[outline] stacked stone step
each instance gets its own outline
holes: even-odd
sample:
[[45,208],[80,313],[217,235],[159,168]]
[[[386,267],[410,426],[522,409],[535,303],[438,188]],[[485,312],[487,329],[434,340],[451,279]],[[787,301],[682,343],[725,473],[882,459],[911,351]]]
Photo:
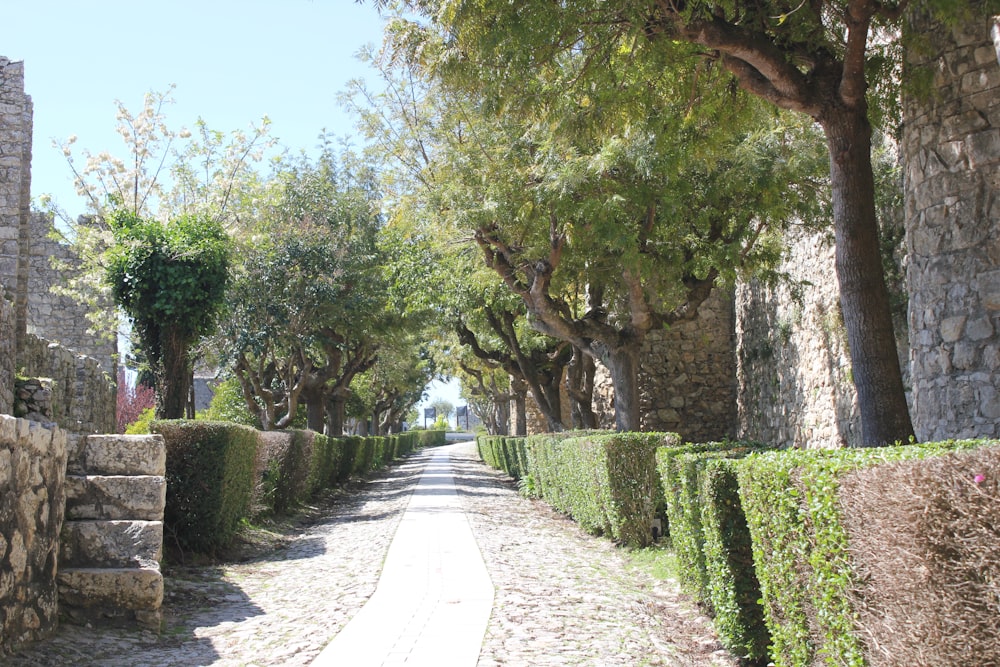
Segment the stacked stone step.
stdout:
[[61,615],[68,621],[83,624],[137,624],[158,629],[162,619],[163,580],[159,564],[162,553],[164,512],[166,491],[165,472],[165,446],[162,436],[95,435],[84,438],[68,464],[66,517],[61,542],[58,582]]

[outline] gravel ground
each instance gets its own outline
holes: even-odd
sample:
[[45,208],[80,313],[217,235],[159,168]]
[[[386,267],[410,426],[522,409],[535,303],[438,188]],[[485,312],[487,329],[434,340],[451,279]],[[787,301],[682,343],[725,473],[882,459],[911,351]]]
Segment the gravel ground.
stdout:
[[[166,567],[165,621],[163,634],[127,630],[63,626],[53,638],[26,648],[0,663],[14,667],[89,665],[110,667],[219,665],[226,666],[307,665],[373,593],[384,556],[413,489],[430,456],[420,453],[344,493],[329,494],[310,508],[297,523],[287,526],[277,549],[253,548],[264,552],[245,562],[211,566]],[[452,446],[455,481],[497,593],[478,666],[620,665],[735,666],[737,661],[721,649],[709,623],[671,582],[658,581],[631,565],[627,555],[604,540],[590,536],[542,502],[520,498],[510,480],[480,463],[471,444]]]

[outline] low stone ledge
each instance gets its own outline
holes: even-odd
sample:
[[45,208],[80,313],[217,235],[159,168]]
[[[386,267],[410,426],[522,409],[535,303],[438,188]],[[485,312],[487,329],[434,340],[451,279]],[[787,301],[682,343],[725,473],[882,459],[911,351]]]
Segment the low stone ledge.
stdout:
[[71,461],[69,468],[70,474],[87,475],[139,475],[164,476],[166,469],[166,446],[162,435],[89,435],[82,444],[75,461]]
[[166,501],[166,479],[161,476],[90,476],[68,475],[66,479],[67,500],[65,517],[69,520],[135,520],[162,521]]
[[159,631],[162,621],[163,579],[158,568],[124,569],[112,569],[70,568],[60,572],[58,578],[60,606],[60,614],[68,621],[78,624],[126,626],[137,624]]
[[108,521],[85,520],[67,522],[64,527],[60,547],[60,565],[64,568],[132,568],[157,567],[162,553],[163,525],[161,521],[130,521],[126,520]]
[[130,610],[150,610],[159,608],[162,604],[164,588],[162,575],[158,568],[68,568],[61,571],[58,576],[59,593],[61,603],[80,608],[118,608]]

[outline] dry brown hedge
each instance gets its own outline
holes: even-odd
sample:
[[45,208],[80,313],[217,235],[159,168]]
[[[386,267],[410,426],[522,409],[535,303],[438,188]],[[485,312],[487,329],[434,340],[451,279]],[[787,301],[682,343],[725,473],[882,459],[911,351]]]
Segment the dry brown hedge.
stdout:
[[859,633],[866,645],[866,662],[873,667],[942,667],[951,665],[1000,667],[1000,447],[989,447],[976,450],[883,465],[849,474],[841,480],[840,497],[844,527],[849,536],[850,554],[861,584],[853,593],[852,606],[858,614]]

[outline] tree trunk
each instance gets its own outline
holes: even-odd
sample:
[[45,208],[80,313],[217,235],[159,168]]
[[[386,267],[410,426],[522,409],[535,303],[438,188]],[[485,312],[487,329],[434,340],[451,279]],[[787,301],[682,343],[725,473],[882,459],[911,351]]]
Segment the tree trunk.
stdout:
[[344,415],[346,398],[338,394],[334,394],[329,397],[327,401],[327,410],[326,433],[328,436],[338,437],[343,435],[344,421]]
[[638,386],[638,345],[634,344],[617,347],[610,350],[603,356],[603,360],[610,373],[614,390],[614,399],[616,430],[620,432],[640,431],[640,404]]
[[181,419],[185,416],[191,376],[188,348],[188,341],[171,327],[164,327],[160,335],[161,347],[160,367],[157,380],[158,389],[157,394],[156,419]]
[[898,441],[907,442],[914,434],[906,402],[891,316],[890,304],[880,253],[874,199],[874,182],[871,161],[871,129],[864,109],[853,111],[841,108],[830,113],[820,121],[825,131],[829,150],[836,251],[836,270],[839,283],[841,304],[852,362],[854,383],[857,393],[862,427],[861,446],[880,446]]
[[522,389],[522,391],[513,391],[514,412],[513,416],[514,426],[514,436],[527,436],[526,392],[527,391]]
[[307,425],[308,429],[318,433],[323,433],[325,421],[325,397],[323,391],[303,391],[300,398],[306,403]]
[[573,360],[568,367],[567,380],[567,393],[570,399],[571,405],[572,424],[574,428],[595,429],[597,423],[596,416],[593,411],[593,399],[594,379],[596,368],[593,358],[574,346],[573,353]]
[[185,409],[187,419],[196,419],[196,402],[194,380],[194,373],[192,368],[189,373],[188,386],[188,397]]

